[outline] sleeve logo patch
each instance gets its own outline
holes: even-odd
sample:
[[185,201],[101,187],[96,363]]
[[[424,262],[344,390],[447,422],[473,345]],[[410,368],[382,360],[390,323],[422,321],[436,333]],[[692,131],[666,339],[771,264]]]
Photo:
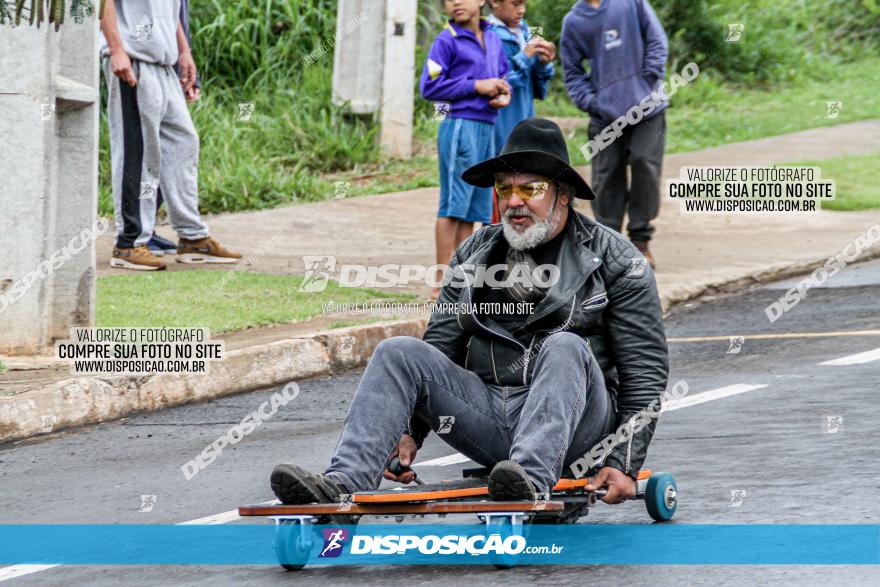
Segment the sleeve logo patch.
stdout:
[[428,72],[431,80],[435,79],[440,75],[443,70],[443,66],[432,59],[429,58],[427,61]]

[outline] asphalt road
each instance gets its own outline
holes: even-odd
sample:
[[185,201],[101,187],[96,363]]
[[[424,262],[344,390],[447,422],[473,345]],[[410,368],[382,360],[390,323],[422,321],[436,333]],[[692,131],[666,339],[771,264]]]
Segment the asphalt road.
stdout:
[[[673,369],[670,382],[686,381],[691,399],[706,400],[663,415],[646,466],[675,474],[681,497],[675,523],[880,523],[880,335],[852,335],[856,331],[880,329],[880,261],[847,268],[770,325],[763,309],[797,281],[776,284],[676,308],[666,322]],[[267,480],[274,464],[289,460],[319,472],[327,463],[360,373],[356,370],[337,377],[302,382],[300,396],[188,482],[179,467],[264,401],[274,390],[235,396],[0,446],[0,523],[178,523],[212,516],[273,498]],[[663,566],[537,567],[497,571],[490,567],[314,567],[292,574],[275,567],[63,567],[42,568],[0,567],[0,581],[23,585],[185,585],[242,583],[253,585],[309,584],[360,585],[459,584],[463,583],[572,585],[590,583],[639,585],[880,584],[880,567]],[[467,464],[444,458],[455,453],[433,435],[421,452],[415,468],[428,481],[456,478]],[[640,501],[616,506],[599,505],[581,523],[646,523],[650,521]],[[156,496],[151,512],[142,511],[142,495]],[[222,514],[214,522],[243,523],[231,514]],[[731,348],[730,336],[743,336],[738,353]],[[802,333],[835,333],[808,337]]]

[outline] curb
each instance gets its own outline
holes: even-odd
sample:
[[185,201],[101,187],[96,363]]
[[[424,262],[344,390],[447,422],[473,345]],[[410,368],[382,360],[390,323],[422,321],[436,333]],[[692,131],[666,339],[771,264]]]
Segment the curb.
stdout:
[[[664,316],[676,305],[696,299],[708,294],[731,294],[740,292],[755,286],[808,274],[820,267],[833,255],[818,256],[813,259],[786,264],[776,264],[761,270],[737,276],[700,280],[687,285],[672,286],[660,295],[661,305]],[[871,261],[880,258],[880,247],[873,247],[862,252],[857,260],[846,267]]]
[[227,352],[225,360],[212,363],[210,374],[159,374],[150,376],[82,377],[68,379],[16,396],[0,398],[0,444],[58,431],[65,428],[98,423],[121,418],[135,413],[155,410],[269,387],[320,375],[327,375],[364,364],[380,341],[393,336],[419,336],[427,324],[427,317],[340,329],[307,337],[288,339]]
[[[364,365],[380,341],[395,336],[421,336],[427,324],[427,317],[422,317],[346,328],[229,351],[223,361],[214,362],[208,374],[164,374],[142,377],[92,378],[84,377],[68,379],[18,396],[0,398],[0,444],[25,439],[71,427],[105,422],[133,414],[265,388],[315,376],[328,375]],[[675,305],[711,293],[732,293],[752,286],[806,273],[822,265],[828,257],[824,256],[811,261],[772,266],[760,271],[727,278],[708,279],[684,286],[671,287],[660,296],[664,315]],[[880,247],[862,252],[859,263],[880,257]]]

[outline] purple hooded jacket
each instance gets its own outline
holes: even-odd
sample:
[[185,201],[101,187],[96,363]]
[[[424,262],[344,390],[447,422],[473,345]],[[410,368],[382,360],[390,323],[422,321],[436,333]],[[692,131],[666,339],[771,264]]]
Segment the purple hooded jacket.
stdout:
[[480,27],[483,32],[483,46],[472,31],[462,28],[450,20],[432,44],[420,80],[420,92],[425,99],[437,102],[450,102],[450,107],[447,117],[470,119],[494,124],[497,113],[496,109],[489,105],[491,98],[477,94],[474,83],[478,80],[492,78],[502,78],[507,74],[508,64],[501,41],[485,19],[481,19]]

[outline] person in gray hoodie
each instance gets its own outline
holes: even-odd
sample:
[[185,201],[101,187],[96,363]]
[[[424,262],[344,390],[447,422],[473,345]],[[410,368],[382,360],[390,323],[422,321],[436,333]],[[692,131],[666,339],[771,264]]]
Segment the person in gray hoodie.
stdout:
[[[647,0],[579,0],[564,18],[560,45],[565,85],[572,102],[590,115],[588,136],[591,140],[613,121],[626,116],[630,109],[644,104],[663,82],[668,51],[668,42],[663,27]],[[637,124],[627,123],[613,141],[592,154],[592,185],[597,197],[592,206],[597,221],[619,232],[622,228],[624,215],[628,216],[628,237],[653,267],[655,262],[648,245],[655,230],[651,223],[659,211],[660,193],[659,188],[666,129],[664,112],[668,103],[663,99],[651,103],[651,109],[639,108],[644,115]],[[627,166],[630,171],[630,182],[627,186]]]

